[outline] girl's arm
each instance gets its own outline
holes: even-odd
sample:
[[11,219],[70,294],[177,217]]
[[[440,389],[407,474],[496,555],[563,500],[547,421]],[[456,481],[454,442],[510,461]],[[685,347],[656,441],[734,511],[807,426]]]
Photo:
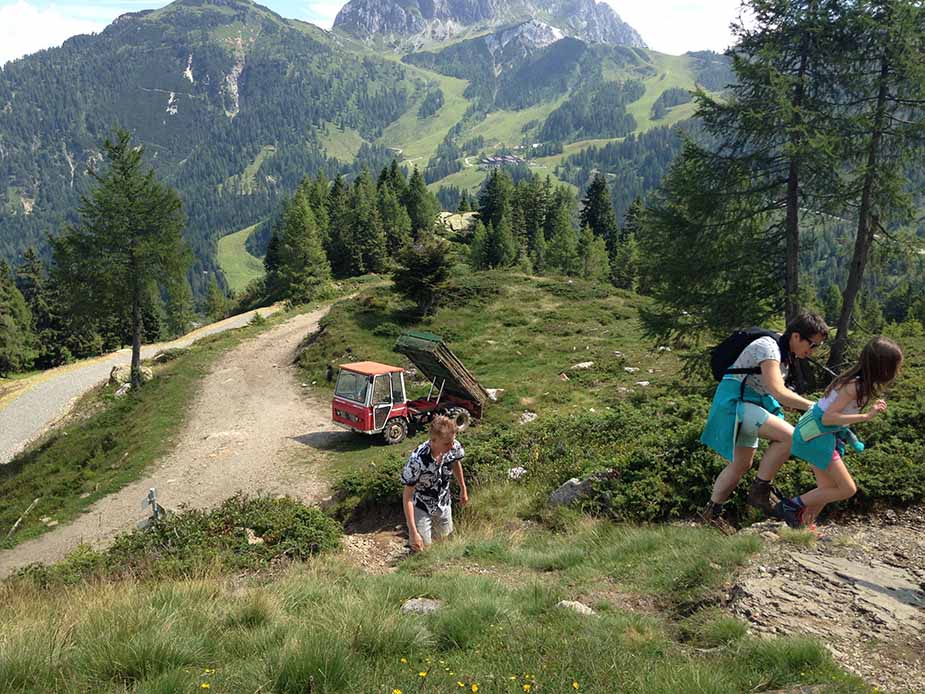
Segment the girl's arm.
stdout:
[[468,494],[461,462],[460,460],[453,461],[453,472],[460,489],[460,503],[465,506],[468,502]]
[[776,360],[766,360],[760,363],[763,380],[771,394],[785,407],[805,411],[813,407],[813,402],[804,398],[788,388],[786,386],[780,371],[780,362]]
[[848,426],[869,421],[881,412],[886,411],[886,403],[882,400],[878,400],[867,413],[851,414],[843,413],[844,409],[850,406],[856,399],[856,389],[853,384],[849,384],[841,390],[835,401],[822,416],[822,423],[827,426]]

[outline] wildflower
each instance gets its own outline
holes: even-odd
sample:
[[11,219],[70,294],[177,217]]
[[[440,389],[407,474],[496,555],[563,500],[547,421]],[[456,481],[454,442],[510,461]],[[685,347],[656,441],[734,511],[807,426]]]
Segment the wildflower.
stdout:
[[210,689],[210,684],[206,682],[205,682],[200,685],[201,690],[202,689]]
[[420,678],[426,678],[428,674],[428,672],[427,671],[423,671],[418,673]]
[[517,676],[515,675],[511,675],[509,678],[510,680],[515,681],[517,678]]
[[400,660],[400,663],[405,664],[409,663],[407,662],[409,661],[405,658],[403,656]]
[[522,687],[524,692],[529,692],[531,689],[531,685],[529,684],[523,684],[523,686]]
[[577,681],[573,681],[572,686],[573,689],[577,690],[581,687],[579,687],[579,683]]
[[463,682],[459,681],[457,683],[460,688],[465,688],[465,684]]
[[403,694],[402,690],[400,689],[393,689],[392,692],[392,694]]
[[479,690],[478,684],[474,683],[471,686],[471,691],[474,692],[478,692]]

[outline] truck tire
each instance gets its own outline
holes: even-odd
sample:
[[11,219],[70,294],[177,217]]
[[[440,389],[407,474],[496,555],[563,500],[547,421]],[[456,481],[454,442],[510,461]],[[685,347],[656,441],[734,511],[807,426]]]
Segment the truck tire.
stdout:
[[458,433],[462,433],[467,430],[471,422],[471,415],[467,410],[461,407],[454,407],[446,410],[445,415],[450,419],[456,423]]
[[406,438],[408,431],[408,423],[404,418],[396,417],[388,421],[385,426],[382,433],[382,438],[387,445],[395,445],[400,443]]

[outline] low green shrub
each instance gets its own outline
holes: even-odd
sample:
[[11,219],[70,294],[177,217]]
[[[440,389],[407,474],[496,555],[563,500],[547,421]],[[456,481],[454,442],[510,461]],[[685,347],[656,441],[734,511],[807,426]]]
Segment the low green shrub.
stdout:
[[[251,498],[238,493],[213,510],[188,510],[172,515],[148,528],[120,536],[104,554],[83,547],[61,562],[50,566],[34,564],[19,571],[16,577],[43,587],[76,583],[95,575],[111,577],[129,576],[162,578],[186,576],[216,568],[234,570],[260,568],[282,558],[305,560],[319,553],[335,549],[339,544],[340,526],[319,509],[308,507],[292,499]],[[259,542],[250,543],[248,529]]]

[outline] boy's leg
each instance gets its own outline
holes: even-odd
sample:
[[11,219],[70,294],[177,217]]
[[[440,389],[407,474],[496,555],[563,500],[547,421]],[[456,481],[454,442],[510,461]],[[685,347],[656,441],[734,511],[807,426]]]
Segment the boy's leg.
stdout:
[[431,524],[433,539],[438,540],[444,539],[453,532],[454,528],[452,518],[452,510],[449,508],[442,512],[438,511],[429,517]]
[[416,528],[422,539],[423,544],[425,548],[432,544],[432,524],[430,514],[424,511],[416,505],[414,507],[414,516]]

